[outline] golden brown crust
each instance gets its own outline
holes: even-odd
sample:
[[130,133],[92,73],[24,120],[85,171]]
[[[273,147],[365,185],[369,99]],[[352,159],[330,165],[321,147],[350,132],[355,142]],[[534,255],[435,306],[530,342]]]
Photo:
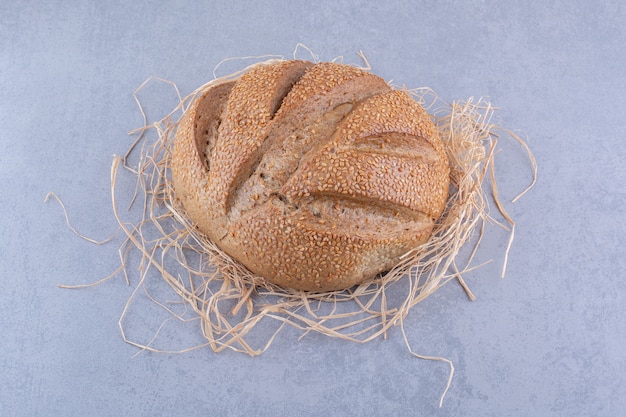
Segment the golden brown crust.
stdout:
[[[202,231],[211,230],[212,226],[207,208],[208,192],[206,185],[211,159],[207,154],[215,145],[218,125],[221,114],[235,82],[231,81],[214,86],[197,99],[180,122],[176,135],[172,158],[172,176],[174,188],[177,196],[183,203],[188,214]],[[206,144],[203,149],[202,142]],[[218,114],[218,120],[214,119]]]
[[406,92],[393,90],[379,77],[347,65],[328,63],[313,64],[302,61],[284,61],[269,65],[259,65],[236,81],[213,87],[196,101],[182,120],[176,135],[172,164],[174,187],[190,218],[222,249],[251,270],[278,285],[306,290],[323,291],[347,288],[390,268],[398,262],[400,256],[428,239],[435,221],[441,215],[447,197],[449,181],[448,162],[436,129],[426,112]]

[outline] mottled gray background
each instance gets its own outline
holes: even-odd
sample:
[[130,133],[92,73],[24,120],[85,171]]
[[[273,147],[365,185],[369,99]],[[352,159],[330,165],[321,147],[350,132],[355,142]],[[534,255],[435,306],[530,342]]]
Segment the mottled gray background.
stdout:
[[[414,1],[234,1],[213,2],[143,1],[2,1],[0,11],[0,416],[240,415],[281,415],[610,416],[626,415],[626,341],[624,272],[626,121],[626,9],[623,2],[557,1]],[[178,355],[142,353],[122,341],[117,321],[131,290],[120,277],[92,289],[73,291],[57,289],[56,284],[90,282],[108,274],[117,266],[117,244],[95,247],[75,237],[65,225],[60,206],[43,202],[46,192],[56,191],[66,204],[74,226],[91,237],[104,238],[115,229],[109,194],[109,172],[112,155],[124,153],[132,139],[126,133],[142,123],[131,93],[151,74],[174,81],[184,95],[211,78],[213,68],[226,57],[269,54],[289,56],[300,41],[326,61],[342,54],[348,62],[359,62],[356,51],[364,50],[375,73],[409,87],[430,86],[446,101],[486,96],[500,109],[499,120],[525,137],[540,165],[536,189],[508,209],[518,225],[506,279],[499,279],[500,257],[507,235],[489,228],[482,257],[498,261],[465,277],[478,299],[471,303],[456,283],[451,283],[412,310],[405,322],[408,339],[418,353],[444,356],[455,362],[456,374],[442,410],[436,407],[447,377],[446,364],[417,360],[408,354],[399,329],[393,329],[386,339],[360,345],[313,335],[298,340],[299,332],[287,329],[267,352],[256,359],[232,352],[216,354],[206,349]],[[504,143],[497,159],[503,200],[509,200],[528,183],[530,168],[518,146]],[[143,92],[151,120],[164,115],[176,102],[172,89],[156,83]],[[199,342],[199,328],[191,325],[172,339],[173,345]],[[132,178],[121,178],[120,189],[132,194]]]

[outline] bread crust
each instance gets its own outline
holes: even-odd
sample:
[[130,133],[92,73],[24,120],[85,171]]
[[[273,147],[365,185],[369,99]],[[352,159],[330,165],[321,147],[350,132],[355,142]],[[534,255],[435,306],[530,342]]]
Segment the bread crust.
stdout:
[[192,221],[223,250],[253,272],[280,286],[313,291],[330,291],[348,288],[393,267],[404,253],[426,241],[445,206],[449,184],[448,160],[436,128],[426,111],[405,92],[391,89],[382,78],[348,65],[329,63],[314,64],[304,61],[281,61],[256,66],[237,80],[215,85],[196,100],[185,114],[177,130],[172,160],[172,176],[175,192]]

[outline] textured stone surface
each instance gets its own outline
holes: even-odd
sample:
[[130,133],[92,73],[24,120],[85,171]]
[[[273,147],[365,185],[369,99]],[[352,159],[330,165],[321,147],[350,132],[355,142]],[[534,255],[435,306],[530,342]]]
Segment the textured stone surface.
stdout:
[[[526,2],[364,2],[216,2],[203,6],[185,0],[177,2],[4,2],[0,7],[0,225],[2,257],[0,278],[0,416],[63,415],[337,415],[617,416],[626,414],[626,341],[624,272],[626,153],[625,5],[622,1]],[[55,191],[63,198],[74,226],[91,237],[104,238],[115,230],[109,195],[110,155],[124,153],[132,140],[126,132],[143,124],[131,94],[150,74],[174,81],[185,95],[212,77],[212,70],[223,58],[277,53],[290,58],[297,42],[305,44],[327,61],[341,55],[347,63],[359,63],[356,51],[364,50],[376,74],[406,87],[430,86],[447,101],[486,96],[500,109],[500,122],[526,137],[540,164],[537,188],[508,209],[518,225],[505,280],[499,278],[500,258],[508,236],[496,228],[488,229],[479,261],[495,258],[495,262],[465,277],[478,299],[472,304],[453,282],[413,309],[405,321],[405,332],[415,352],[448,357],[457,369],[442,411],[436,408],[448,374],[446,364],[416,360],[408,354],[399,328],[391,328],[387,338],[360,346],[311,334],[298,341],[299,332],[287,329],[263,356],[252,358],[229,352],[216,354],[204,349],[181,355],[140,354],[121,340],[116,322],[131,291],[121,276],[99,287],[77,291],[60,290],[55,284],[91,282],[108,274],[118,266],[117,245],[96,247],[76,238],[66,227],[60,207],[42,202],[47,192]],[[508,201],[529,182],[529,166],[518,146],[503,140],[496,159],[502,198]],[[139,93],[150,121],[163,117],[177,102],[172,87],[155,81]],[[169,336],[172,345],[182,347],[202,341],[196,324]],[[222,76],[243,65],[227,60],[216,71]],[[119,188],[133,193],[134,180],[121,174]],[[127,324],[135,335],[146,323],[136,317]],[[302,47],[296,57],[310,58]]]

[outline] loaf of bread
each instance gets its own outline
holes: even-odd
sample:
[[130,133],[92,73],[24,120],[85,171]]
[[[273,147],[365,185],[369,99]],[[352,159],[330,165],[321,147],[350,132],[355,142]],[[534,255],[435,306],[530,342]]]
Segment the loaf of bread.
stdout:
[[194,225],[224,251],[251,271],[280,286],[319,292],[346,289],[393,267],[406,252],[425,242],[430,236],[434,224],[442,212],[448,195],[449,169],[446,153],[435,126],[426,111],[404,91],[394,90],[380,77],[348,65],[332,63],[313,63],[295,60],[259,64],[235,80],[216,84],[194,101],[181,121],[176,134],[171,166],[174,191]]

